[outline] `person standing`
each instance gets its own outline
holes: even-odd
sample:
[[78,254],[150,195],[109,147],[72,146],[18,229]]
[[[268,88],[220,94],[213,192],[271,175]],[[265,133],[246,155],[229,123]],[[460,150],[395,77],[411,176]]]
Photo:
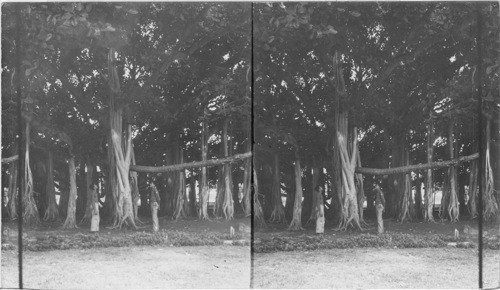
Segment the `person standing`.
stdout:
[[381,187],[377,184],[374,185],[374,190],[376,194],[375,204],[376,206],[377,226],[377,230],[378,234],[382,234],[384,231],[383,219],[382,215],[385,209],[385,200],[384,195],[380,188]]
[[99,200],[98,196],[97,189],[98,188],[96,184],[92,184],[90,187],[91,193],[91,204],[92,212],[91,223],[91,227],[90,232],[95,233],[99,232],[99,225],[100,221],[99,210]]
[[160,197],[158,191],[155,186],[154,183],[151,183],[150,188],[150,203],[152,216],[153,226],[153,230],[154,232],[158,232],[159,228],[158,213],[160,201]]

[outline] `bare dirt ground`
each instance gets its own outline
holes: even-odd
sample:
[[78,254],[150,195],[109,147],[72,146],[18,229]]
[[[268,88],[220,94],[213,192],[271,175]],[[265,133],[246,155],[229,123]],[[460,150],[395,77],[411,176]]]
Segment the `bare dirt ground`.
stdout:
[[[208,247],[137,247],[115,248],[102,248],[83,250],[66,250],[43,252],[24,252],[24,287],[28,288],[49,289],[144,289],[159,288],[163,289],[172,288],[247,288],[250,284],[250,247],[222,246],[212,246]],[[18,288],[17,254],[11,251],[2,251],[2,288]]]
[[[253,259],[254,263],[252,284],[253,288],[455,288],[478,288],[478,261],[477,250],[462,249],[387,249],[365,248],[367,249],[339,249],[305,252],[280,252],[268,254],[254,254]],[[484,288],[500,287],[500,251],[485,251]]]

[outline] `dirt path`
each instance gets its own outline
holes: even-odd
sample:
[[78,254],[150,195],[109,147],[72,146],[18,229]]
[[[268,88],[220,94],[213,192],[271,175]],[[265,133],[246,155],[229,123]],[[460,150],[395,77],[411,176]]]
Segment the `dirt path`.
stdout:
[[[130,289],[171,288],[248,288],[250,281],[250,247],[228,246],[213,246],[209,247],[146,247],[104,248],[85,250],[75,250],[40,252],[24,252],[24,287],[31,288],[58,289],[104,289],[115,289],[126,288]],[[18,287],[17,255],[7,251],[2,253],[2,287]]]
[[[351,249],[343,250],[339,249],[307,252],[281,252],[269,254],[254,254],[253,287],[258,288],[478,288],[478,259],[476,250],[466,249],[368,249]],[[500,286],[500,251],[485,251],[484,287]]]

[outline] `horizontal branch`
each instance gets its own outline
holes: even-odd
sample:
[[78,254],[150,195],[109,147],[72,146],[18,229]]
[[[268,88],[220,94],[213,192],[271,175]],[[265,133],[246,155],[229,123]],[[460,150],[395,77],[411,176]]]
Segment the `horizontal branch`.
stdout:
[[10,163],[14,161],[18,160],[18,155],[15,155],[10,157],[4,158],[2,158],[1,161],[3,163]]
[[252,152],[246,152],[248,153],[238,154],[228,157],[217,159],[213,159],[204,161],[200,161],[173,165],[156,167],[149,166],[133,165],[129,166],[131,171],[143,172],[158,173],[176,171],[192,168],[206,167],[210,167],[224,164],[228,163],[232,163],[248,158],[252,157]]
[[399,167],[378,169],[379,168],[369,168],[357,167],[355,171],[357,173],[372,175],[387,175],[403,173],[408,173],[408,172],[424,170],[431,169],[447,167],[464,162],[471,161],[479,157],[479,153],[477,153],[467,156],[463,156],[452,160],[435,162],[431,163],[411,165]]

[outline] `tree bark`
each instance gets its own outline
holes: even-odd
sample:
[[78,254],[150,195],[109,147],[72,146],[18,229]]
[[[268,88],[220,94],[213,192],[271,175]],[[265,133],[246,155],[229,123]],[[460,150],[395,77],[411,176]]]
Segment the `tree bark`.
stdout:
[[[249,157],[245,162],[243,177],[243,193],[242,204],[244,215],[247,217],[251,215],[251,193],[252,195],[251,188],[252,165],[251,162],[252,161]],[[252,148],[246,148],[249,152]]]
[[303,230],[302,225],[301,219],[302,213],[302,200],[303,194],[302,190],[301,173],[300,158],[298,152],[298,148],[296,148],[295,157],[296,157],[295,164],[295,169],[294,173],[295,179],[295,196],[293,206],[293,213],[292,220],[288,228],[288,229],[292,231],[299,230]]
[[347,117],[341,122],[345,122],[345,124],[340,124],[339,128],[345,128],[338,131],[338,143],[341,157],[343,201],[342,205],[344,214],[341,219],[338,228],[341,230],[346,230],[349,225],[356,226],[359,230],[363,230],[360,223],[359,216],[356,189],[354,178],[355,175],[356,159],[358,147],[357,140],[357,128],[354,128],[352,135],[353,142],[351,146],[351,152],[349,152],[347,134],[345,136],[341,133],[342,131],[347,132],[345,129],[347,126]]
[[[201,188],[200,195],[200,199],[199,213],[198,215],[199,219],[204,220],[209,219],[208,212],[208,196],[207,171],[206,165],[207,161],[208,143],[208,130],[206,120],[203,120],[202,125],[201,144],[202,160],[203,164],[202,165],[200,186]],[[191,166],[186,168],[192,168]]]
[[265,223],[264,215],[262,207],[260,201],[260,196],[257,176],[256,171],[254,166],[253,171],[253,187],[254,191],[252,196],[253,202],[253,214],[254,224],[263,226]]
[[195,182],[194,173],[195,170],[191,170],[190,187],[189,195],[189,199],[190,215],[192,216],[196,216],[197,211],[196,202],[196,186]]
[[75,158],[72,154],[68,160],[69,176],[69,182],[70,186],[68,203],[66,220],[63,225],[63,228],[70,229],[77,228],[76,221],[76,204],[77,194],[76,175]]
[[22,197],[23,205],[23,219],[24,223],[29,224],[39,224],[40,219],[37,207],[34,198],[33,183],[33,179],[32,172],[30,166],[30,125],[28,121],[26,125],[25,162],[24,169],[24,182],[21,186]]
[[490,156],[491,148],[490,150],[491,132],[491,121],[487,118],[486,125],[485,143],[484,163],[484,170],[483,181],[482,179],[483,184],[482,188],[484,189],[483,198],[483,211],[484,221],[492,221],[496,219],[498,212],[498,203],[495,197],[493,189],[494,189],[494,182],[493,173],[491,165]]
[[[139,219],[138,212],[139,202],[141,198],[139,191],[139,185],[138,176],[137,172],[131,171],[129,171],[131,183],[132,198],[133,208],[134,218],[136,223],[141,223],[143,222]],[[131,156],[131,166],[136,164],[135,155],[133,144],[132,143]]]
[[[229,220],[233,219],[234,215],[234,204],[232,190],[232,178],[231,165],[225,162],[224,167],[224,177],[225,185],[223,209],[223,212],[225,219]],[[228,133],[229,119],[226,119],[223,125],[223,139],[224,155],[226,158],[229,156],[228,147]]]
[[17,218],[17,210],[18,188],[17,183],[19,171],[17,167],[18,167],[17,162],[11,162],[9,168],[9,181],[8,198],[9,196],[8,205],[8,210],[10,218],[13,220]]
[[272,211],[269,220],[271,223],[275,222],[280,223],[285,221],[285,209],[283,205],[281,197],[280,176],[279,156],[276,151],[273,156],[273,162],[272,185],[271,191],[272,199]]
[[[363,205],[366,200],[366,196],[364,190],[364,184],[363,175],[361,174],[355,174],[355,180],[357,196],[359,215],[359,220],[361,224],[367,224],[364,220],[364,212]],[[356,150],[357,158],[356,156],[357,162],[356,160],[357,166],[361,166],[361,161],[360,154],[359,150]]]
[[[434,222],[433,212],[434,198],[433,177],[431,168],[427,169],[425,192],[425,207],[424,220],[430,222]],[[434,132],[434,125],[432,119],[428,125],[427,144],[427,163],[432,165],[433,154]]]
[[85,166],[87,170],[86,173],[85,183],[86,195],[86,201],[85,212],[83,217],[80,223],[87,223],[91,220],[92,216],[93,207],[92,202],[93,194],[93,190],[90,188],[93,182],[93,178],[94,166],[91,162],[90,160],[90,156],[87,156]]
[[[448,171],[450,188],[450,194],[448,198],[448,203],[447,212],[451,222],[455,222],[459,220],[459,207],[457,189],[457,168],[454,166],[450,166]],[[453,122],[450,122],[448,134],[448,144],[450,159],[454,159],[455,156],[454,151],[454,143],[455,143],[453,134],[454,128]]]
[[318,185],[319,172],[318,168],[315,163],[312,168],[311,172],[312,176],[312,184],[311,182],[312,196],[311,211],[310,216],[308,220],[308,223],[316,220],[318,216],[318,209],[319,211],[318,203],[319,195],[321,195],[321,192],[317,191],[316,188]]
[[[185,218],[187,216],[185,211],[184,210],[184,205],[187,201],[186,200],[186,191],[185,178],[185,174],[184,170],[183,170],[179,172],[178,186],[177,190],[178,190],[176,197],[176,203],[174,215],[174,219],[177,220],[181,218]],[[184,155],[182,148],[180,148],[179,151],[179,155],[180,163],[183,163],[183,153]]]
[[55,196],[54,180],[54,176],[53,171],[54,173],[53,162],[53,156],[51,151],[48,151],[46,167],[47,178],[46,183],[47,208],[43,220],[48,221],[56,220],[59,218],[59,214]]

